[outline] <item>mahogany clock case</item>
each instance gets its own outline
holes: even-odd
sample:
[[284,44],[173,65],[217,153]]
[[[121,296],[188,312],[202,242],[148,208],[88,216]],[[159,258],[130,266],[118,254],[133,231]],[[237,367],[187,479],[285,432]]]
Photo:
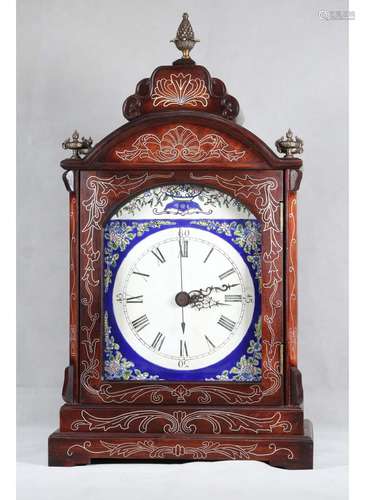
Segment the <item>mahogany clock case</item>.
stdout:
[[[152,76],[139,82],[135,93],[124,102],[123,113],[129,122],[107,136],[91,149],[91,143],[77,135],[65,143],[65,148],[73,149],[73,158],[61,161],[66,188],[69,192],[70,226],[70,363],[66,369],[59,429],[49,437],[49,465],[84,465],[95,459],[186,460],[259,460],[284,468],[313,468],[313,441],[310,421],[304,420],[301,375],[297,365],[297,259],[296,236],[297,227],[296,198],[301,179],[301,160],[292,155],[302,151],[302,143],[290,133],[276,145],[285,156],[280,158],[259,138],[234,122],[239,110],[238,101],[227,93],[224,83],[210,76],[207,70],[189,60],[156,69]],[[118,207],[149,189],[173,184],[186,184],[216,189],[236,199],[250,210],[262,225],[261,273],[262,285],[261,378],[259,382],[220,380],[209,381],[129,380],[106,380],[103,371],[103,348],[105,339],[103,307],[103,237],[105,224]]]

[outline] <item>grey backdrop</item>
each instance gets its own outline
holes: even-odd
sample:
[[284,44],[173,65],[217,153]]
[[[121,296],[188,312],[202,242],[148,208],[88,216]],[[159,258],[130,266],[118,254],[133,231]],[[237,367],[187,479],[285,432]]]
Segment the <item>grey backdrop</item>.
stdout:
[[[179,55],[170,40],[174,36],[183,11],[188,11],[197,37],[201,40],[192,53],[194,59],[227,83],[228,91],[239,100],[241,107],[240,122],[272,147],[289,126],[304,140],[304,176],[299,196],[299,359],[304,381],[306,415],[319,425],[347,425],[347,168],[348,27],[346,22],[320,20],[319,9],[344,10],[348,3],[340,0],[234,1],[122,0],[20,0],[18,4],[18,74],[18,176],[18,224],[18,324],[17,361],[19,394],[18,419],[20,424],[45,422],[49,429],[56,428],[64,368],[68,360],[68,196],[62,184],[59,163],[65,156],[60,144],[76,128],[96,142],[122,124],[121,105],[141,78],[148,77],[156,66],[171,63]],[[35,397],[42,405],[42,411],[34,409]]]

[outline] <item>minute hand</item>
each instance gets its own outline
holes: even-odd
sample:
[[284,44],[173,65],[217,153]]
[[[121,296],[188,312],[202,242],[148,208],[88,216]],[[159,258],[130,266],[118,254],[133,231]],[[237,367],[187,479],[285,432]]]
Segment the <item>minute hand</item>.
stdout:
[[[180,274],[180,279],[181,293],[183,290],[183,273],[182,252],[182,240],[181,227],[179,230],[179,254]],[[185,322],[184,307],[182,307],[181,310],[181,325],[182,333],[185,334],[186,323]]]

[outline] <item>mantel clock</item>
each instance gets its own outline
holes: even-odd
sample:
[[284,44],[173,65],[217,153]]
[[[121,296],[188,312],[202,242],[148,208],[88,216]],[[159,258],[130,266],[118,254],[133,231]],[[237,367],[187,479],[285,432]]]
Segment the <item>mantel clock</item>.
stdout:
[[301,374],[297,367],[297,240],[296,194],[301,180],[301,160],[293,156],[302,152],[304,143],[290,131],[276,143],[281,158],[253,133],[235,123],[240,107],[236,99],[227,93],[225,84],[191,59],[190,52],[196,42],[188,17],[185,13],[174,41],[183,56],[171,65],[158,67],[151,76],[138,82],[135,93],[125,100],[122,111],[128,122],[92,147],[92,141],[75,133],[62,146],[72,151],[72,157],[61,162],[70,205],[70,363],[66,367],[59,429],[49,437],[49,465],[84,465],[96,459],[137,460],[258,460],[284,468],[312,468],[313,446],[310,422],[303,419]]

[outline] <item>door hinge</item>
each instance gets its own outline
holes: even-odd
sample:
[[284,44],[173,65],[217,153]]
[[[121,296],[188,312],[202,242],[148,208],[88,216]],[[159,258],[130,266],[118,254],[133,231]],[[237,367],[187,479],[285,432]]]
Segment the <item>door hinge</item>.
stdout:
[[282,201],[280,201],[280,232],[283,232],[284,222],[284,202]]
[[282,342],[280,345],[280,375],[283,375],[284,371],[284,345]]

